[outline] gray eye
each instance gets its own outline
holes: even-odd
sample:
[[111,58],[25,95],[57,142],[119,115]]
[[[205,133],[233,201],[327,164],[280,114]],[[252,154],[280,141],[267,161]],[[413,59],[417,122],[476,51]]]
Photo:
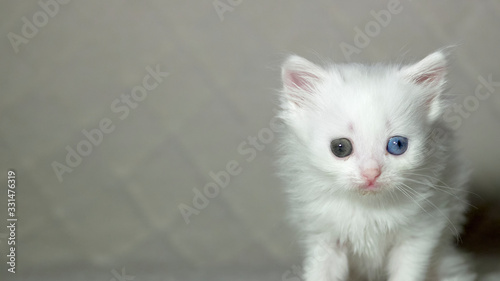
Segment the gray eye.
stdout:
[[341,138],[339,139],[332,140],[330,147],[333,154],[338,157],[341,158],[349,156],[352,152],[352,145],[350,141],[345,138]]

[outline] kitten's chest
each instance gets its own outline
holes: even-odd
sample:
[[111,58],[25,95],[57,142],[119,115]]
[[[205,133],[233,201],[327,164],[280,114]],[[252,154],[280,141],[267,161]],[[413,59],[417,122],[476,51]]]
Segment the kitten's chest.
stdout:
[[387,259],[387,256],[392,248],[394,239],[394,234],[390,233],[383,234],[381,233],[371,233],[368,231],[362,235],[351,235],[344,244],[345,249],[348,256],[351,269],[357,272],[364,272],[364,274],[373,275],[377,275],[382,272],[385,267],[384,263]]
[[336,241],[341,245],[346,248],[347,252],[354,258],[360,259],[375,265],[383,260],[393,246],[408,220],[408,217],[402,212],[392,212],[385,210],[370,210],[362,208],[363,209],[344,209],[343,214],[333,211],[330,217],[331,234]]
[[365,229],[361,229],[350,233],[343,239],[346,239],[343,246],[348,258],[348,262],[351,274],[353,275],[351,280],[385,280],[383,277],[387,273],[385,272],[387,258],[397,239],[396,235],[393,231],[377,229],[377,226],[371,226],[368,224]]
[[387,256],[392,248],[395,240],[393,232],[383,232],[379,230],[374,230],[369,228],[365,229],[361,229],[350,233],[344,237],[338,237],[345,242],[341,243],[349,259],[349,263],[352,270],[356,272],[364,272],[370,275],[377,275],[385,266],[383,262],[387,260]]

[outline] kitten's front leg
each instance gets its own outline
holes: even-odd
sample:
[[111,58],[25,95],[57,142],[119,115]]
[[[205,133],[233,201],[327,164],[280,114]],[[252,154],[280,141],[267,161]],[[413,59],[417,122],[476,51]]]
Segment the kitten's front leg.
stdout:
[[307,256],[304,262],[304,281],[346,281],[348,273],[348,263],[346,254],[342,246],[337,243],[332,243],[325,240],[318,240],[313,243],[309,243],[309,247],[307,251]]
[[412,237],[400,242],[397,246],[394,247],[390,253],[388,265],[388,270],[389,276],[388,281],[424,281],[427,276],[434,249],[436,248],[439,240],[439,231],[428,231],[432,233],[420,233],[416,236]]

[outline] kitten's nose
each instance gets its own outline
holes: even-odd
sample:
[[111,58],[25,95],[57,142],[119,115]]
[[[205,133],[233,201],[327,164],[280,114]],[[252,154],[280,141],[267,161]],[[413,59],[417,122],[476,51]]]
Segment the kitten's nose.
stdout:
[[381,171],[379,167],[375,167],[377,168],[371,168],[363,170],[362,175],[369,183],[369,184],[373,184],[377,177],[378,178],[381,173]]

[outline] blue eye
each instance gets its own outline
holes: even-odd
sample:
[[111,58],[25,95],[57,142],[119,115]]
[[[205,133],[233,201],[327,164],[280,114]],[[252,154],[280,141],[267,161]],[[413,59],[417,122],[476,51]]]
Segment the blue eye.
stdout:
[[405,137],[399,136],[390,137],[387,145],[387,151],[391,154],[396,155],[400,155],[404,153],[407,149],[408,145],[408,139]]

